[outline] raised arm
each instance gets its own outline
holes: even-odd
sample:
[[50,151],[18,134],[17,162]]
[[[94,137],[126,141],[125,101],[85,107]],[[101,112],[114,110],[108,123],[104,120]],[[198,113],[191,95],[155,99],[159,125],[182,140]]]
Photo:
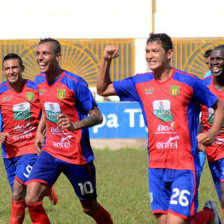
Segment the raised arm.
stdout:
[[107,45],[104,50],[103,59],[98,75],[96,82],[97,93],[102,96],[116,95],[115,88],[114,90],[113,84],[110,78],[110,71],[109,73],[111,61],[119,56],[119,51],[117,47],[113,45]]

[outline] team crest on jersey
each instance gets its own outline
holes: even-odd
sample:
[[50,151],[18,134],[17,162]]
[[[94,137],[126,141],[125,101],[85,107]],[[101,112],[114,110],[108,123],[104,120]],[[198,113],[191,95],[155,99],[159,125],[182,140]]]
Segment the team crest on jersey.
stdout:
[[170,93],[172,96],[178,96],[179,94],[179,90],[180,86],[171,86]]
[[57,96],[60,100],[61,100],[65,98],[65,94],[66,90],[64,89],[58,89]]
[[33,101],[34,99],[34,93],[32,92],[28,93],[27,92],[26,99],[29,101]]

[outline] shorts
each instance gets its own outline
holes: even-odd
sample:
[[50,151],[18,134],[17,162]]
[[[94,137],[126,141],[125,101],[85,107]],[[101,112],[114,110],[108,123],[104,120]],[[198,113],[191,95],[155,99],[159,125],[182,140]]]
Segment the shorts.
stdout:
[[224,182],[224,159],[220,159],[215,161],[209,162],[208,162],[213,179],[216,190],[219,200],[220,202],[221,200],[221,182]]
[[80,200],[94,199],[97,197],[96,190],[96,186],[95,167],[93,162],[88,163],[83,165],[78,165],[69,163],[54,157],[46,151],[42,151],[38,157],[37,161],[33,167],[32,172],[26,184],[30,182],[40,182],[46,184],[50,187],[54,184],[61,173],[63,173],[68,179],[72,185],[76,194]]
[[35,154],[26,154],[21,156],[12,158],[4,158],[4,163],[8,179],[9,185],[10,183],[11,191],[13,190],[14,179],[18,180],[21,184],[25,185],[26,182],[31,172],[33,166],[38,156]]
[[198,187],[199,171],[196,176],[195,171],[189,170],[181,170],[163,169],[159,169],[149,168],[148,176],[149,178],[150,200],[153,214],[162,213],[166,214],[171,213],[183,219],[187,219],[196,213],[198,205]]

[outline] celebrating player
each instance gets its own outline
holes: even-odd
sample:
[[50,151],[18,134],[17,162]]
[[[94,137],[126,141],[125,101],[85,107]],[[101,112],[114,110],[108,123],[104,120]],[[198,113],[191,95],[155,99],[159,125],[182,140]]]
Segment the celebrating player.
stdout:
[[2,64],[4,74],[7,81],[3,82],[0,86],[0,104],[1,122],[0,143],[2,143],[2,154],[9,182],[12,192],[12,209],[10,223],[18,224],[23,223],[25,212],[25,200],[26,188],[25,184],[31,172],[33,165],[37,158],[35,147],[35,134],[40,118],[40,106],[37,89],[33,81],[27,80],[22,78],[22,73],[25,68],[21,59],[17,54],[10,53],[4,57]]
[[[210,146],[206,148],[207,157],[209,165],[219,199],[221,203],[222,210],[224,216],[224,176],[223,172],[224,168],[224,126],[222,126],[221,130],[216,138],[214,143]],[[211,76],[203,80],[204,83],[210,90],[213,93],[223,102],[224,100],[224,44],[219,46],[215,47],[211,54],[210,65],[213,76]],[[203,132],[207,132],[210,131],[212,125],[214,120],[214,111],[212,108],[208,108],[202,105],[202,114],[201,121],[203,125]],[[223,222],[224,224],[224,219]]]
[[[219,219],[216,209],[212,207],[213,203],[206,203],[205,209],[196,216],[192,217],[196,212],[198,203],[197,196],[198,174],[200,169],[198,156],[197,139],[199,143],[208,146],[213,142],[221,126],[224,115],[224,107],[221,101],[204,86],[200,79],[195,76],[171,67],[170,62],[173,55],[173,49],[172,42],[169,36],[165,34],[150,34],[146,45],[145,58],[151,73],[139,74],[123,80],[111,82],[109,71],[111,61],[119,56],[119,49],[113,45],[109,45],[105,47],[102,64],[97,79],[97,93],[102,96],[118,95],[121,99],[139,101],[148,131],[149,170],[148,171],[150,190],[150,198],[152,210],[159,224],[181,224],[186,223],[191,219],[191,223],[207,223]],[[213,108],[215,112],[215,117],[214,122],[209,132],[197,135],[200,107],[200,103]]]
[[46,143],[40,154],[29,178],[26,197],[26,203],[33,223],[39,223],[43,224],[50,223],[49,219],[42,205],[43,197],[48,188],[52,186],[62,172],[69,180],[81,202],[84,212],[92,217],[98,224],[109,224],[113,223],[109,214],[97,201],[96,196],[96,189],[95,168],[93,162],[94,156],[90,145],[88,127],[101,123],[103,118],[101,113],[98,109],[96,104],[86,82],[80,77],[67,71],[61,69],[59,64],[61,56],[61,47],[58,41],[50,38],[40,40],[37,50],[36,56],[41,74],[34,79],[37,86],[43,115],[37,131],[36,144],[37,149],[43,142],[43,137],[41,132],[46,124],[47,129],[46,136]]

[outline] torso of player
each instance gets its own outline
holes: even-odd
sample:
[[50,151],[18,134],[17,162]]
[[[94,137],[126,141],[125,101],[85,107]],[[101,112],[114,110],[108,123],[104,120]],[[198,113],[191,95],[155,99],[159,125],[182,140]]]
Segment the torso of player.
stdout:
[[35,137],[35,132],[39,122],[40,114],[40,106],[38,98],[38,91],[31,88],[27,87],[27,82],[26,84],[21,92],[16,92],[10,89],[8,83],[6,82],[0,86],[0,92],[1,90],[0,98],[1,122],[2,131],[9,134],[7,141],[2,147],[3,153],[3,157],[10,158],[19,156],[25,154],[36,154],[34,145]]
[[181,82],[171,79],[169,79],[162,83],[160,83],[154,79],[150,81],[136,84],[136,88],[141,99],[148,129],[148,136],[149,140],[148,145],[150,158],[149,161],[149,167],[156,168],[185,169],[195,169],[192,152],[192,148],[190,136],[189,117],[191,115],[189,112],[189,107],[193,92],[192,88]]
[[81,145],[82,131],[80,130],[75,131],[71,132],[66,129],[64,130],[59,129],[57,126],[58,119],[57,118],[59,114],[63,113],[67,115],[70,119],[72,123],[79,121],[79,115],[76,109],[75,110],[76,102],[75,93],[73,89],[69,89],[67,85],[61,81],[64,75],[60,75],[62,76],[52,85],[50,85],[45,81],[38,85],[39,96],[42,109],[46,118],[47,125],[46,142],[44,150],[48,152],[55,157],[67,162],[77,164],[85,164],[86,160],[84,157],[82,150],[83,150]]
[[[207,155],[208,161],[214,161],[219,159],[224,158],[224,123],[212,146],[208,147],[206,151]],[[205,132],[209,131],[213,123],[214,119],[214,112],[213,108],[208,108],[204,106],[202,106],[202,115],[201,120],[203,124],[203,132]],[[212,82],[208,87],[212,93],[216,95],[223,103],[224,101],[224,90],[219,91],[216,89],[212,79]],[[213,77],[210,78],[213,79]]]

